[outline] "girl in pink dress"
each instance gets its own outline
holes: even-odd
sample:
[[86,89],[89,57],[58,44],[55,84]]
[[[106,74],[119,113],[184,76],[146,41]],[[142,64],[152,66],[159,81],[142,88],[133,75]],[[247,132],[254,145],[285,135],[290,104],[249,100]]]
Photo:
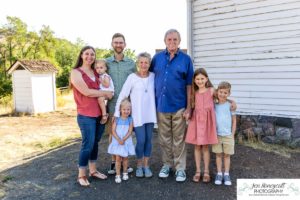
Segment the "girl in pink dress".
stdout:
[[188,127],[186,138],[186,142],[195,145],[194,154],[195,158],[196,170],[193,180],[195,182],[199,182],[201,177],[201,154],[203,154],[204,166],[203,182],[207,183],[210,181],[209,168],[210,157],[209,148],[209,144],[218,144],[216,129],[216,121],[215,116],[214,103],[213,98],[214,90],[213,86],[208,77],[206,70],[202,68],[198,68],[195,72],[193,77],[192,92],[191,96],[193,113],[189,122]]

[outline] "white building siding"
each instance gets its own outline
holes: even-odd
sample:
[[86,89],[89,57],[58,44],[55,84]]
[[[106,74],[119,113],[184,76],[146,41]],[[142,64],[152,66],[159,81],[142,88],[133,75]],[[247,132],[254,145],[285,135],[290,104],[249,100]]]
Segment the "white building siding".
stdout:
[[31,73],[26,70],[15,70],[12,75],[13,75],[13,82],[14,100],[15,110],[18,112],[32,112],[33,108],[32,99],[31,80]]
[[34,112],[37,113],[53,111],[55,110],[55,106],[56,102],[55,97],[55,90],[52,89],[55,88],[55,82],[53,82],[53,73],[48,73],[46,74],[32,74],[31,78],[32,86],[32,92],[34,108],[35,108]]
[[195,68],[203,67],[207,69],[210,78],[215,86],[221,81],[229,81],[232,85],[232,97],[237,101],[238,107],[238,111],[242,114],[276,116],[283,117],[300,118],[300,4],[300,0],[192,0],[192,18],[191,16],[192,25],[191,36],[192,52]]

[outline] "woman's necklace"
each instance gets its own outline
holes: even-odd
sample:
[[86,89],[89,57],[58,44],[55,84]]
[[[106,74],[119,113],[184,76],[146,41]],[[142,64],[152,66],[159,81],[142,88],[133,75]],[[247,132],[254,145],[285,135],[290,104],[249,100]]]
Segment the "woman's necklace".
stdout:
[[149,79],[147,76],[146,78],[142,78],[141,80],[144,88],[144,92],[147,93],[148,91],[148,87]]
[[148,91],[149,76],[149,74],[146,74],[146,76],[144,75],[142,75],[139,73],[136,74],[141,78],[142,85],[143,83],[144,92],[147,93]]

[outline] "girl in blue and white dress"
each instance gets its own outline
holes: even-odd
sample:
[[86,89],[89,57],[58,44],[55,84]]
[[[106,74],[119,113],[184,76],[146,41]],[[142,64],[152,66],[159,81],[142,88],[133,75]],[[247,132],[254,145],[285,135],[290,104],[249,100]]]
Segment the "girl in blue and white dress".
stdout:
[[115,182],[117,183],[121,183],[121,162],[123,163],[123,175],[122,179],[124,180],[128,180],[129,179],[127,170],[128,164],[128,156],[131,155],[135,155],[135,147],[132,140],[133,122],[132,117],[130,117],[131,109],[131,105],[130,101],[126,98],[124,99],[123,99],[120,105],[120,117],[116,117],[112,125],[112,141],[108,148],[108,153],[116,156],[116,173]]

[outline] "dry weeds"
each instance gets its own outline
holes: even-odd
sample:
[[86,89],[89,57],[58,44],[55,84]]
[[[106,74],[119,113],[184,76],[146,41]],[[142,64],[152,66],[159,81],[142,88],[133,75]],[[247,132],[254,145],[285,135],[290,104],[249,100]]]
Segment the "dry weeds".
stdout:
[[274,144],[270,144],[262,142],[263,141],[256,141],[254,142],[250,141],[246,141],[248,142],[244,142],[243,145],[250,147],[254,149],[262,150],[266,152],[272,152],[276,154],[287,158],[291,158],[292,154],[295,153],[300,153],[300,149],[292,149],[286,146]]
[[19,115],[11,116],[9,115],[0,117],[0,150],[1,154],[0,161],[0,171],[7,169],[23,162],[29,158],[58,147],[70,142],[80,136],[80,133],[76,121],[76,112],[72,94],[70,93],[63,97],[64,101],[64,107],[60,107],[54,112],[40,114],[32,116],[24,115]]

